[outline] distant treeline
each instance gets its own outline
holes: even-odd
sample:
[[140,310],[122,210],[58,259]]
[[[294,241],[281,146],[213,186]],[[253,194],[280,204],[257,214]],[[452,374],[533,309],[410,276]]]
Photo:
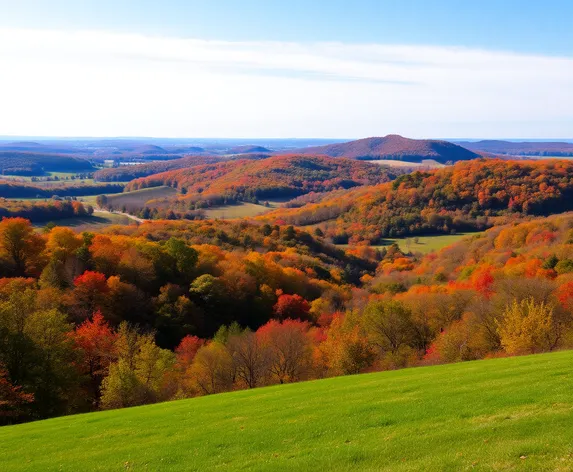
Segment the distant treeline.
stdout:
[[189,156],[184,158],[165,161],[147,163],[136,165],[123,166],[112,168],[103,169],[95,172],[94,179],[101,182],[125,182],[163,172],[206,164],[210,164],[220,162],[222,158],[215,156]]
[[5,174],[25,176],[38,176],[43,175],[47,172],[74,172],[91,171],[95,169],[88,160],[80,157],[65,155],[45,153],[26,152],[14,151],[0,151],[0,173]]
[[0,197],[9,198],[49,198],[53,196],[65,197],[66,196],[82,196],[117,193],[123,192],[123,185],[117,184],[71,185],[64,185],[57,187],[44,187],[35,185],[31,185],[20,182],[15,182],[8,180],[0,180]]
[[0,199],[0,219],[6,217],[20,217],[25,218],[35,223],[52,221],[79,216],[87,216],[93,214],[93,209],[90,205],[84,206],[81,202],[71,200],[40,202],[35,202],[11,201]]

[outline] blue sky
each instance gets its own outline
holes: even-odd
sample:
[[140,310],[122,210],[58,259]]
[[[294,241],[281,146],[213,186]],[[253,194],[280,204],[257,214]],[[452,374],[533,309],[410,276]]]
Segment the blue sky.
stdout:
[[291,0],[287,1],[259,0],[170,0],[165,1],[133,0],[17,0],[1,0],[0,26],[23,27],[90,28],[230,40],[325,41],[366,42],[397,44],[425,44],[474,47],[536,53],[573,56],[573,2],[569,0],[358,0]]
[[518,0],[272,1],[253,0],[157,1],[0,0],[0,60],[12,73],[0,78],[0,100],[11,109],[10,120],[0,117],[0,134],[45,135],[143,135],[189,137],[359,137],[393,132],[416,137],[571,137],[573,126],[573,27],[573,2],[569,0],[530,1]]

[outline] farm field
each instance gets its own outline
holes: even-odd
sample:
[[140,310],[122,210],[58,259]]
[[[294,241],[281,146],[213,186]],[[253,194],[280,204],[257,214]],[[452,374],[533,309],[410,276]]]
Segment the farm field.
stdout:
[[128,192],[107,195],[108,201],[116,207],[125,205],[126,207],[135,206],[142,207],[150,200],[163,198],[172,196],[176,194],[177,190],[171,187],[165,186],[149,188]]
[[210,208],[205,210],[205,217],[211,219],[227,219],[249,217],[257,216],[273,209],[278,208],[281,203],[287,200],[282,200],[280,201],[268,201],[268,206],[261,204],[257,204],[244,202],[234,205],[227,205]]
[[[421,236],[405,238],[385,238],[384,244],[371,246],[380,249],[395,243],[399,246],[402,251],[407,252],[417,252],[423,254],[427,254],[431,252],[437,251],[454,243],[466,237],[482,234],[479,232],[472,233],[460,233],[449,235],[439,235]],[[336,246],[343,248],[349,248],[347,244],[338,245]]]
[[[125,225],[136,224],[133,220],[124,215],[105,212],[94,211],[93,216],[67,218],[53,221],[56,225],[62,227],[69,227],[79,232],[86,231],[94,231],[112,225]],[[46,224],[45,222],[34,224],[34,227],[39,228],[43,228]]]
[[21,425],[0,428],[0,460],[5,471],[74,471],[153,470],[157,471],[250,470],[288,471],[293,470],[380,470],[384,471],[459,470],[541,470],[564,471],[573,469],[573,429],[571,425],[573,410],[573,350],[531,356],[506,358],[343,377],[236,392],[135,408],[65,417]]
[[386,166],[400,168],[426,169],[431,169],[445,167],[445,165],[438,162],[432,159],[422,160],[422,162],[411,162],[399,160],[385,159],[377,160],[366,161],[368,162]]

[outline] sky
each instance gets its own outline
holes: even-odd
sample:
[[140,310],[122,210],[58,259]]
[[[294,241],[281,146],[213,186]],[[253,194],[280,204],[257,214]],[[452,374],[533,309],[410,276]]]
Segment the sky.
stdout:
[[416,138],[573,138],[573,2],[569,0],[524,1],[506,0],[417,0],[291,1],[256,0],[154,1],[0,0],[0,135],[29,136],[126,136],[262,138],[356,138],[394,133]]

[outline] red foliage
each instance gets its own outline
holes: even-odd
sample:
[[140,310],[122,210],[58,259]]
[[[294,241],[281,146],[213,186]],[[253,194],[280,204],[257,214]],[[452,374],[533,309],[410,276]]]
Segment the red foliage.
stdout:
[[4,367],[0,363],[0,424],[8,422],[6,418],[15,417],[21,414],[21,411],[24,406],[34,401],[34,395],[32,394],[23,392],[21,387],[13,385],[10,380],[7,372]]
[[187,335],[181,340],[180,344],[176,347],[175,351],[177,358],[177,363],[182,366],[190,366],[199,348],[205,344],[205,340],[200,338],[196,336]]
[[295,295],[281,294],[273,308],[273,312],[277,318],[283,320],[290,319],[294,320],[299,319],[303,320],[308,318],[308,314],[310,309],[310,304],[302,297],[296,294]]

